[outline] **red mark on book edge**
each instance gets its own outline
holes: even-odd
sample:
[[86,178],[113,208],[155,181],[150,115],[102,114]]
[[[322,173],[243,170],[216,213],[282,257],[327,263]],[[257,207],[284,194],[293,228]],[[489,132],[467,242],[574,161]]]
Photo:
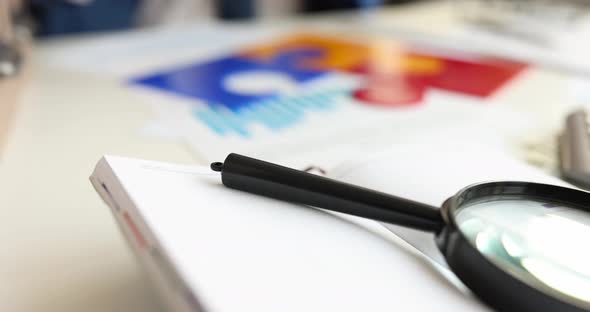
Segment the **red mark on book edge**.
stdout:
[[125,221],[127,225],[130,229],[140,249],[143,249],[148,246],[147,240],[145,238],[142,234],[139,229],[130,216],[127,212],[124,212],[123,215]]

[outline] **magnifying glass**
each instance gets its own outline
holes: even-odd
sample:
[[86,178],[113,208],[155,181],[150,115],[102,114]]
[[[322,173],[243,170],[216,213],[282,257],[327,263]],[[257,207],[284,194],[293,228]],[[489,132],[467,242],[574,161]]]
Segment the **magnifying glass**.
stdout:
[[440,209],[421,203],[236,154],[229,154],[224,162],[211,163],[212,170],[221,172],[222,183],[227,187],[273,198],[399,225],[433,233],[436,242],[450,268],[473,293],[494,309],[501,311],[550,311],[571,312],[590,311],[590,193],[557,186],[525,182],[496,182],[477,184],[464,188],[444,202]]

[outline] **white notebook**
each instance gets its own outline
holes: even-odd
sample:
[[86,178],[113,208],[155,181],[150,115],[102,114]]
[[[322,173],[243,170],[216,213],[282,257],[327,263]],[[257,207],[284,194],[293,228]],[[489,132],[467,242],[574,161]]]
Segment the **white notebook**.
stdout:
[[[97,165],[91,180],[98,192],[110,207],[123,232],[172,311],[434,311],[490,311],[487,307],[462,288],[437,258],[430,234],[414,233],[394,228],[400,237],[377,222],[283,202],[225,188],[221,184],[219,175],[205,167],[179,165],[110,156],[105,156]],[[445,151],[428,154],[422,144],[391,151],[361,162],[348,163],[333,171],[332,175],[354,183],[372,187],[435,205],[469,183],[506,178],[561,184],[559,180],[547,176],[503,154],[465,145],[451,146]]]

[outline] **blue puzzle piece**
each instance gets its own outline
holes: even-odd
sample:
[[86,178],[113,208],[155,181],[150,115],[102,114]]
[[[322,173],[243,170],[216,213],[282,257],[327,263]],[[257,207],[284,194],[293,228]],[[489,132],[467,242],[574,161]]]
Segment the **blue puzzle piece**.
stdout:
[[324,75],[327,71],[300,68],[296,65],[306,58],[321,56],[322,51],[317,49],[298,49],[283,53],[269,61],[264,61],[235,56],[218,59],[210,62],[197,64],[175,69],[136,79],[132,83],[143,85],[205,101],[211,106],[225,107],[232,111],[236,111],[253,103],[278,96],[276,92],[264,94],[240,94],[224,88],[223,83],[225,78],[237,73],[251,71],[273,71],[286,75],[299,84]]

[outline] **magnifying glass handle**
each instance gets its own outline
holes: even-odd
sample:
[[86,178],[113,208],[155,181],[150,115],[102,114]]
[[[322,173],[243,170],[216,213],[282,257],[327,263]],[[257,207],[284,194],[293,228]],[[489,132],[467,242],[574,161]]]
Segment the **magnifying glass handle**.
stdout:
[[228,155],[223,163],[219,162],[211,163],[212,170],[221,172],[222,183],[227,187],[281,200],[297,203],[399,225],[405,226],[424,231],[437,232],[445,225],[438,208],[421,203],[365,188],[308,173],[233,153]]

